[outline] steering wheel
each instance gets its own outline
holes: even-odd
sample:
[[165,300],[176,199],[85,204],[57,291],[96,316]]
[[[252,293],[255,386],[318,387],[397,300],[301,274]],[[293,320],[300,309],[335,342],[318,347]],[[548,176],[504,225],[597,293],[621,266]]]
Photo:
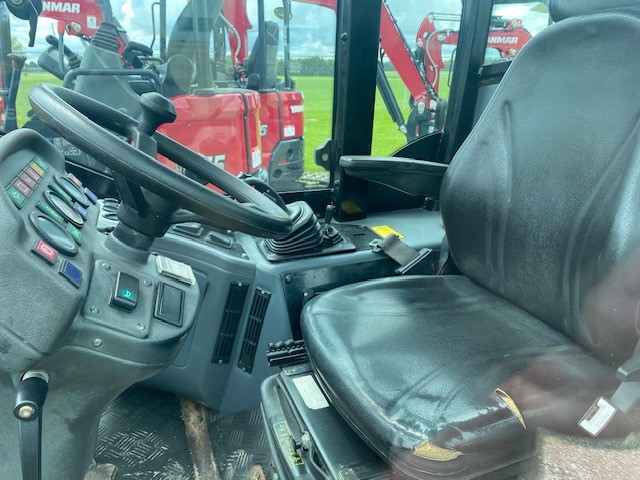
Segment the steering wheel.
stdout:
[[[61,134],[64,138],[126,179],[130,185],[134,184],[188,211],[176,210],[163,220],[157,214],[154,221],[168,223],[155,229],[154,235],[161,236],[171,224],[189,221],[198,221],[198,215],[207,221],[202,222],[216,227],[240,231],[261,237],[280,238],[287,235],[291,229],[291,220],[288,213],[267,197],[224,170],[211,164],[200,155],[154,130],[161,124],[175,119],[175,111],[167,113],[167,106],[172,107],[169,101],[158,94],[146,94],[141,97],[141,103],[146,114],[140,122],[119,111],[79,93],[62,87],[46,84],[38,84],[30,90],[29,97],[32,107],[42,121]],[[152,135],[157,144],[157,151],[179,165],[191,171],[230,196],[225,196],[163,165],[152,156],[134,147],[114,134],[125,136],[130,142],[142,140],[143,144],[154,143],[147,135]],[[127,224],[130,228],[140,231],[135,225]],[[141,189],[134,197],[145,194]]]

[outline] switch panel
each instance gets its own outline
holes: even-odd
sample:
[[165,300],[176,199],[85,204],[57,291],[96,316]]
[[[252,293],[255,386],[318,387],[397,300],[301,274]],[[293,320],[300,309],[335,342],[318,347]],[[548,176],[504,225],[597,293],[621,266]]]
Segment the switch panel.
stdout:
[[131,312],[137,305],[139,289],[139,281],[137,278],[122,272],[118,272],[115,286],[112,295],[110,305],[113,307]]

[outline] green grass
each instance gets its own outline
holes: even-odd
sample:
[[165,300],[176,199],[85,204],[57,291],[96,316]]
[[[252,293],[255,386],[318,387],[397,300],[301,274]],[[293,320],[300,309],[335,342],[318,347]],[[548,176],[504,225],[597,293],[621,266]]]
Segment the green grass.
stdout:
[[28,91],[34,86],[39,83],[50,83],[59,85],[63,82],[56,77],[48,73],[44,73],[24,72],[22,75],[16,103],[18,125],[21,126],[27,121],[27,113],[31,108],[28,99]]
[[[333,77],[297,77],[296,82],[296,88],[304,93],[305,113],[306,118],[305,131],[305,171],[311,173],[323,171],[314,162],[314,149],[331,137],[333,100]],[[377,92],[376,97],[372,149],[372,155],[389,155],[406,144],[406,136],[400,132],[388,113],[379,92]],[[398,74],[394,72],[388,72],[389,81],[406,120],[409,114],[409,94]],[[448,72],[443,72],[440,93],[444,98],[448,98],[449,93],[448,80]]]
[[[333,93],[333,77],[296,77],[296,88],[304,93],[305,113],[306,118],[305,131],[305,171],[310,173],[321,172],[322,168],[314,164],[314,150],[331,137],[332,125]],[[376,93],[372,154],[377,155],[389,155],[406,143],[406,138],[397,128],[390,117],[379,93]],[[61,81],[52,75],[45,73],[24,72],[22,76],[17,102],[18,125],[23,125],[27,119],[26,113],[30,108],[27,94],[30,88],[39,83],[45,82],[60,85]],[[408,99],[409,95],[400,78],[396,72],[388,72],[388,78],[406,120],[409,113]],[[448,99],[449,91],[447,84],[448,72],[444,72],[440,88],[441,95]]]

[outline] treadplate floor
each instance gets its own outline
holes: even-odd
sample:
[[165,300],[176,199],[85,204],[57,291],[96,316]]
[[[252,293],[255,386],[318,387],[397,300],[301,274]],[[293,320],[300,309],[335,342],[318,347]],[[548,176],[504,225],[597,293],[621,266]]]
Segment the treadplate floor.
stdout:
[[213,417],[210,426],[211,440],[214,453],[222,480],[259,480],[272,477],[271,456],[260,410],[256,409],[250,411],[224,417],[217,418]]
[[[182,417],[180,401],[173,395],[149,389],[135,387],[126,391],[112,403],[103,415],[99,426],[95,460],[100,464],[114,464],[117,468],[116,480],[134,479],[147,480],[195,480],[194,467]],[[258,409],[224,417],[209,416],[209,429],[212,448],[221,480],[269,480],[273,475],[270,453],[260,411]]]
[[126,391],[112,403],[102,417],[99,426],[95,460],[99,463],[111,463],[117,466],[117,479],[164,480],[195,480],[194,471],[181,414],[180,402],[175,396],[158,391],[136,387]]

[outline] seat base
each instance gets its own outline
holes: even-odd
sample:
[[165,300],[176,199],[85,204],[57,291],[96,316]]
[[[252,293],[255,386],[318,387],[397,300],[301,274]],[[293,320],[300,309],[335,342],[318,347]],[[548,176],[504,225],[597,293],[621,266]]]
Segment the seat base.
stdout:
[[[388,465],[368,447],[344,420],[322,392],[313,375],[311,364],[303,364],[284,368],[281,374],[269,378],[262,384],[262,410],[265,427],[277,473],[284,479],[313,478],[324,480],[328,477],[334,479],[392,479],[402,478],[403,474]],[[535,473],[537,466],[537,457],[533,451],[532,456],[489,473],[475,478],[483,480],[499,480],[513,478],[526,473]],[[293,454],[292,442],[302,446]],[[304,432],[308,434],[308,441],[301,441]]]
[[[535,454],[537,427],[547,427],[568,433],[578,433],[579,419],[599,395],[607,394],[615,384],[615,371],[566,336],[530,314],[462,276],[427,276],[379,279],[332,290],[310,301],[303,312],[303,333],[315,373],[326,395],[343,418],[365,442],[393,468],[412,478],[478,478],[510,464],[517,464]],[[611,423],[608,434],[625,434]]]

